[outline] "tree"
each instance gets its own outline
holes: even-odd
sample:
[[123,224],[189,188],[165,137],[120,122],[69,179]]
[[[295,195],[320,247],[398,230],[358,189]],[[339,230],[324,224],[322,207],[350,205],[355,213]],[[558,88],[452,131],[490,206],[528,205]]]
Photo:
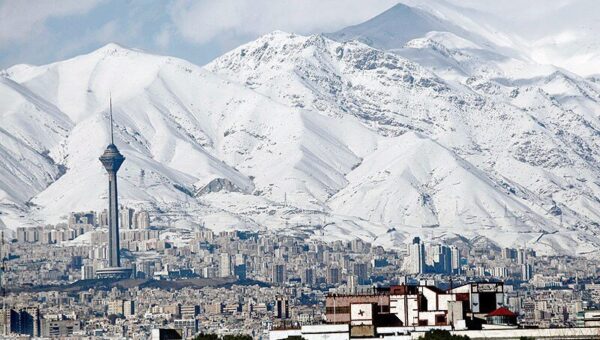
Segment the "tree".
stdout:
[[203,333],[198,335],[193,339],[196,340],[218,340],[218,336],[215,334],[205,334]]
[[109,314],[107,317],[110,323],[114,325],[115,324],[117,319],[124,319],[125,317],[121,314]]
[[203,334],[203,333],[198,335],[193,339],[196,340],[220,340],[218,339],[227,340],[252,340],[252,337],[248,335],[226,335],[220,338],[218,335],[214,334]]
[[468,340],[470,339],[467,335],[462,336],[456,335],[452,335],[449,331],[445,330],[439,330],[435,329],[427,332],[422,336],[418,339],[427,340]]

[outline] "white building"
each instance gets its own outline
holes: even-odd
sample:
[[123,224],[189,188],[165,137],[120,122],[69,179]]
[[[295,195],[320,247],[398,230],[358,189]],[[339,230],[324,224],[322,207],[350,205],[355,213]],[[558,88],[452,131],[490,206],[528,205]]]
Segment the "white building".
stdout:
[[225,253],[221,253],[219,259],[219,277],[230,277],[232,274],[232,264],[231,257],[229,254]]
[[408,267],[407,269],[410,274],[419,274],[424,272],[425,264],[425,248],[423,244],[418,237],[415,237],[412,244],[409,245],[409,250]]

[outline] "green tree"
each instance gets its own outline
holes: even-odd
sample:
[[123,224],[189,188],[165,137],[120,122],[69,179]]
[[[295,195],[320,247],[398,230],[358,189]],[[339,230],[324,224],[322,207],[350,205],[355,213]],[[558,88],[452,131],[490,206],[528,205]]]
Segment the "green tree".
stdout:
[[121,314],[109,314],[107,317],[110,323],[114,325],[115,324],[117,319],[124,319],[125,317]]
[[449,331],[445,330],[439,330],[435,329],[427,332],[422,336],[418,339],[427,340],[468,340],[470,339],[467,335],[462,336],[456,335],[452,335]]
[[218,336],[215,334],[203,334],[203,333],[198,335],[193,339],[196,340],[218,340]]
[[226,335],[222,337],[217,336],[219,335],[213,334],[199,334],[193,339],[196,340],[220,340],[218,339],[227,340],[252,340],[252,337],[248,335]]
[[252,340],[252,337],[248,335],[225,335],[223,338],[223,340]]

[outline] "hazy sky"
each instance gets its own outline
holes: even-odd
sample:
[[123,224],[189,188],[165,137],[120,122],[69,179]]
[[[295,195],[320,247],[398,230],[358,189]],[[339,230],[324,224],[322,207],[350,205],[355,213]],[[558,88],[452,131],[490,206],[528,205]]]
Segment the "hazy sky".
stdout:
[[0,0],[0,69],[19,63],[44,64],[92,51],[109,42],[115,42],[128,47],[139,48],[150,52],[180,57],[201,65],[229,50],[273,30],[281,30],[304,34],[334,31],[345,26],[362,22],[394,5],[398,0],[177,0]]
[[465,24],[476,22],[479,28],[494,34],[505,34],[514,41],[518,41],[531,58],[541,63],[551,63],[585,74],[595,74],[600,70],[600,0],[282,0],[0,0],[0,70],[18,63],[43,64],[90,52],[110,42],[115,42],[127,47],[140,49],[153,53],[180,57],[201,65],[230,50],[263,34],[276,30],[305,34],[330,32],[368,20],[399,2],[428,9],[440,17]]

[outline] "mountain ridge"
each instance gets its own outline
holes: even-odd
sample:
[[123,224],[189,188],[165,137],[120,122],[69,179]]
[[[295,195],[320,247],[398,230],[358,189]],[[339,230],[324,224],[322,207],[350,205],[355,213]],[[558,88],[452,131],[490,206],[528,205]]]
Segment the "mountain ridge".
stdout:
[[[2,113],[3,131],[13,137],[0,142],[0,156],[5,162],[25,148],[10,145],[7,140],[16,140],[19,145],[39,145],[35,152],[16,157],[40,160],[41,171],[26,162],[0,173],[3,183],[16,183],[24,197],[3,189],[0,218],[9,226],[60,221],[67,212],[105,207],[105,176],[97,159],[108,138],[106,113],[109,93],[113,94],[116,142],[127,159],[120,174],[122,203],[158,211],[171,211],[169,216],[188,228],[203,223],[217,229],[239,227],[287,229],[322,238],[358,237],[395,247],[414,235],[452,238],[458,235],[474,238],[485,235],[502,246],[515,246],[525,240],[542,253],[587,253],[597,246],[600,211],[598,172],[599,121],[594,115],[600,101],[600,86],[581,77],[542,67],[518,79],[512,76],[529,61],[504,56],[500,61],[486,58],[492,52],[473,42],[429,32],[406,42],[401,50],[383,51],[355,41],[336,42],[323,35],[304,36],[275,31],[235,49],[203,67],[173,57],[155,56],[111,44],[87,55],[39,67],[18,65],[4,71],[0,84],[0,101],[4,107],[22,107]],[[58,123],[32,127],[8,117],[36,113],[42,117],[55,117]],[[458,73],[439,65],[463,65]],[[40,138],[28,141],[19,130]],[[29,179],[21,184],[10,173]],[[491,65],[511,72],[488,71]],[[428,63],[426,57],[436,55],[436,63]],[[19,96],[14,87],[29,96]],[[464,46],[482,47],[472,51]]]

